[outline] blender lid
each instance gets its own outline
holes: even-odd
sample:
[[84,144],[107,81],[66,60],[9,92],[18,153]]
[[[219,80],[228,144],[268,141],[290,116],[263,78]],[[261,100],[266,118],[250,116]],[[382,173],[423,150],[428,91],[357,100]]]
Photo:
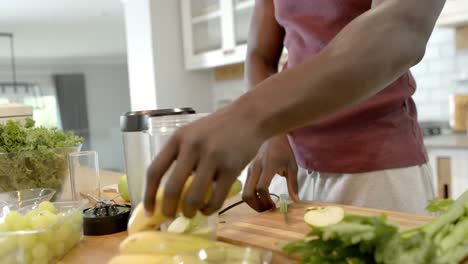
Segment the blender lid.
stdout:
[[149,121],[148,121],[150,117],[164,116],[175,115],[190,114],[194,114],[197,112],[193,108],[189,107],[183,108],[161,109],[153,110],[137,111],[127,112],[121,115],[120,120],[121,132],[135,132],[144,131],[149,128]]

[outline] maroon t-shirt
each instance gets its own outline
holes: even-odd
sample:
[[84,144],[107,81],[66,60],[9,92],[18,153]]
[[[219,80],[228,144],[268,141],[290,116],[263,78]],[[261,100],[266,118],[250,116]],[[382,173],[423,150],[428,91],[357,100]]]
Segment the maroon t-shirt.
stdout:
[[[299,165],[308,169],[323,172],[348,173],[355,173],[419,165],[427,162],[427,156],[423,145],[422,134],[417,121],[417,114],[415,104],[411,97],[415,91],[416,87],[413,77],[408,71],[396,81],[368,100],[353,108],[326,118],[317,123],[292,131],[288,136]],[[287,67],[292,68],[319,52],[323,48],[351,21],[371,8],[371,0],[275,0],[275,15],[278,22],[286,31],[284,44],[288,51],[288,60]]]

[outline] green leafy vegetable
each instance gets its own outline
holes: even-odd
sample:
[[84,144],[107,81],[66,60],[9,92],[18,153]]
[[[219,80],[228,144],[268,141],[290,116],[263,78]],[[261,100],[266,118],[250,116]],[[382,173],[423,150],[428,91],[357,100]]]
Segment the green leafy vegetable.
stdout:
[[291,242],[280,245],[285,253],[300,256],[303,264],[334,263],[369,263],[402,264],[410,263],[417,264],[457,264],[468,256],[468,191],[455,201],[438,199],[432,200],[428,208],[435,211],[444,213],[427,224],[399,232],[398,227],[388,222],[385,216],[375,217],[348,215],[339,223],[322,228],[313,229],[307,236],[305,240]]
[[376,249],[377,245],[390,238],[397,233],[397,227],[387,222],[385,216],[377,217],[366,217],[354,215],[347,215],[340,223],[322,228],[313,229],[307,236],[311,238],[316,238],[307,242],[299,241],[292,242],[283,246],[283,250],[287,253],[302,256],[302,263],[308,263],[312,264],[319,263],[375,263],[373,254]]
[[83,142],[82,138],[75,136],[70,132],[66,133],[55,128],[50,129],[43,127],[36,127],[33,119],[28,119],[23,123],[18,121],[10,120],[3,124],[0,124],[0,192],[31,188],[53,188],[60,192],[61,188],[67,169],[67,154],[71,152],[79,150],[79,146]]
[[429,201],[429,205],[425,209],[429,212],[435,213],[440,212],[444,212],[448,210],[450,206],[454,203],[454,200],[452,199],[443,199],[438,197],[434,199]]

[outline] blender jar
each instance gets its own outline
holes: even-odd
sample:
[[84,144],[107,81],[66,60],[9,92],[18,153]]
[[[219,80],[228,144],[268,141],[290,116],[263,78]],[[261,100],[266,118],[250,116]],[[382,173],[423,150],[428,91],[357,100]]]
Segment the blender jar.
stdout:
[[[196,216],[190,219],[183,216],[182,213],[178,213],[175,219],[170,219],[161,225],[161,231],[182,234],[187,234],[201,237],[207,239],[215,239],[218,218],[216,212],[210,216],[205,216],[198,212],[197,212]],[[174,132],[179,128],[207,115],[208,114],[188,114],[190,115],[165,116],[150,118],[151,129],[150,133],[151,137],[152,155],[154,157],[160,152]],[[166,173],[161,180],[160,186],[164,186],[168,180],[172,167],[166,172]]]
[[[192,108],[175,108],[173,109],[164,109],[143,111],[129,112],[123,114],[120,119],[121,130],[123,139],[124,155],[129,191],[132,207],[136,207],[136,205],[142,201],[142,192],[147,169],[153,158],[161,148],[163,144],[170,134],[168,130],[162,134],[152,128],[152,124],[156,123],[157,118],[166,117],[165,120],[169,120],[175,116],[196,114]],[[173,131],[170,126],[166,129]]]
[[[207,115],[207,114],[202,113],[200,114],[188,114],[173,116],[166,116],[154,117],[150,118],[150,124],[151,130],[148,132],[151,136],[150,140],[151,148],[151,156],[154,158],[160,152],[174,132],[179,128]],[[171,170],[171,167],[166,173],[166,174],[161,180],[162,186],[167,180],[167,176]]]

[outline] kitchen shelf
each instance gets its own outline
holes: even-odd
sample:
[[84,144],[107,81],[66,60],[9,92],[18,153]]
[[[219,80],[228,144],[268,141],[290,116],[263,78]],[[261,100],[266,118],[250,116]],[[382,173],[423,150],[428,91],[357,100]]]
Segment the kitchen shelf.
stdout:
[[213,12],[198,16],[192,18],[192,24],[196,24],[204,22],[215,19],[221,17],[221,11],[215,11]]
[[251,8],[255,5],[255,1],[254,0],[251,0],[247,1],[243,1],[237,4],[236,3],[235,9],[236,11],[240,11],[246,9]]

